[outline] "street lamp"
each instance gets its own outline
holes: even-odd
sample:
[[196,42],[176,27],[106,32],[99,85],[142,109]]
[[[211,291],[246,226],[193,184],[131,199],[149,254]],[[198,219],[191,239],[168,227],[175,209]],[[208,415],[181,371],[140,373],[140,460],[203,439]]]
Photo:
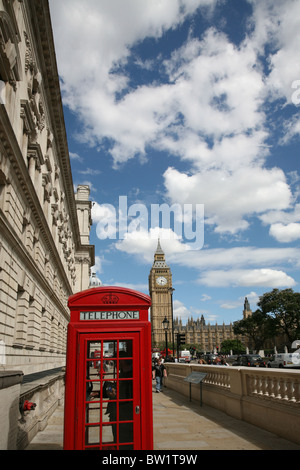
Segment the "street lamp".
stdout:
[[167,337],[169,325],[169,321],[166,317],[166,315],[162,323],[163,325],[163,326],[165,333],[166,352],[166,359],[167,357],[167,350],[168,346],[167,341]]
[[172,324],[172,335],[173,353],[173,357],[175,356],[175,352],[174,337],[174,322],[173,305],[173,293],[175,290],[175,289],[171,287],[169,290],[171,297],[171,306]]

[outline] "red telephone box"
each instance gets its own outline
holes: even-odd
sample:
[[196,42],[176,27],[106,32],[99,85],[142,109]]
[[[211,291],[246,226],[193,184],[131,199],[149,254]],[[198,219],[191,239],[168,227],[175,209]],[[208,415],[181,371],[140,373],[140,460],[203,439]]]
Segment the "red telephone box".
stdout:
[[151,362],[151,327],[148,318],[148,311],[152,301],[149,296],[129,289],[114,287],[98,287],[81,292],[70,297],[68,303],[71,313],[71,317],[68,330],[65,400],[64,450],[153,450],[152,383]]

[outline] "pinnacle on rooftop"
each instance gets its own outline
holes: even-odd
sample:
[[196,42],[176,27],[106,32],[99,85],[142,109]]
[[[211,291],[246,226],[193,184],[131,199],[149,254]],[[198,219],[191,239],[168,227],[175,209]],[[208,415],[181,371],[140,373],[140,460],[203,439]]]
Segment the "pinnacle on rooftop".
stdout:
[[160,238],[158,238],[158,243],[157,247],[156,254],[164,254],[164,253],[161,247],[160,242]]

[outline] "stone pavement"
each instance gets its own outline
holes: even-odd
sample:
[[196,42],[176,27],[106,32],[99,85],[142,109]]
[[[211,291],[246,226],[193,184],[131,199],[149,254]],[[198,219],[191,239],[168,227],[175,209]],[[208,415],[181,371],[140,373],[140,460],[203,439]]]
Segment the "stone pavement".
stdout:
[[[153,387],[154,450],[159,451],[174,450],[178,451],[201,450],[300,450],[300,446],[254,426],[228,416],[224,413],[205,405],[201,407],[200,403],[192,402],[187,398],[170,389],[164,388],[162,393],[156,393]],[[61,405],[51,417],[45,430],[37,434],[26,450],[63,450],[63,425],[64,409]]]

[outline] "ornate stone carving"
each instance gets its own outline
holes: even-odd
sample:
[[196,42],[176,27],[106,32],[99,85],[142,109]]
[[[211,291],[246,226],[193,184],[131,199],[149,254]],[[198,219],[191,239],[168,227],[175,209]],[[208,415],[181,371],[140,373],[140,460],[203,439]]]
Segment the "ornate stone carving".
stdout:
[[25,71],[26,73],[29,71],[33,72],[36,65],[34,60],[33,57],[32,50],[28,35],[26,31],[24,31],[25,42],[26,46],[25,61]]
[[13,23],[11,18],[9,14],[2,10],[0,13],[0,73],[3,80],[10,83],[16,92],[16,84],[20,79],[20,60],[17,39],[14,29]]
[[42,76],[38,69],[37,65],[34,59],[30,42],[29,38],[26,32],[24,32],[25,41],[26,45],[25,66],[25,71],[27,75],[27,88],[29,99],[30,106],[30,110],[32,114],[32,118],[34,122],[36,131],[42,131],[45,127],[45,109],[41,94],[41,90]]
[[58,204],[52,204],[51,208],[52,218],[52,224],[55,226],[59,225],[58,224],[59,213],[58,208]]

